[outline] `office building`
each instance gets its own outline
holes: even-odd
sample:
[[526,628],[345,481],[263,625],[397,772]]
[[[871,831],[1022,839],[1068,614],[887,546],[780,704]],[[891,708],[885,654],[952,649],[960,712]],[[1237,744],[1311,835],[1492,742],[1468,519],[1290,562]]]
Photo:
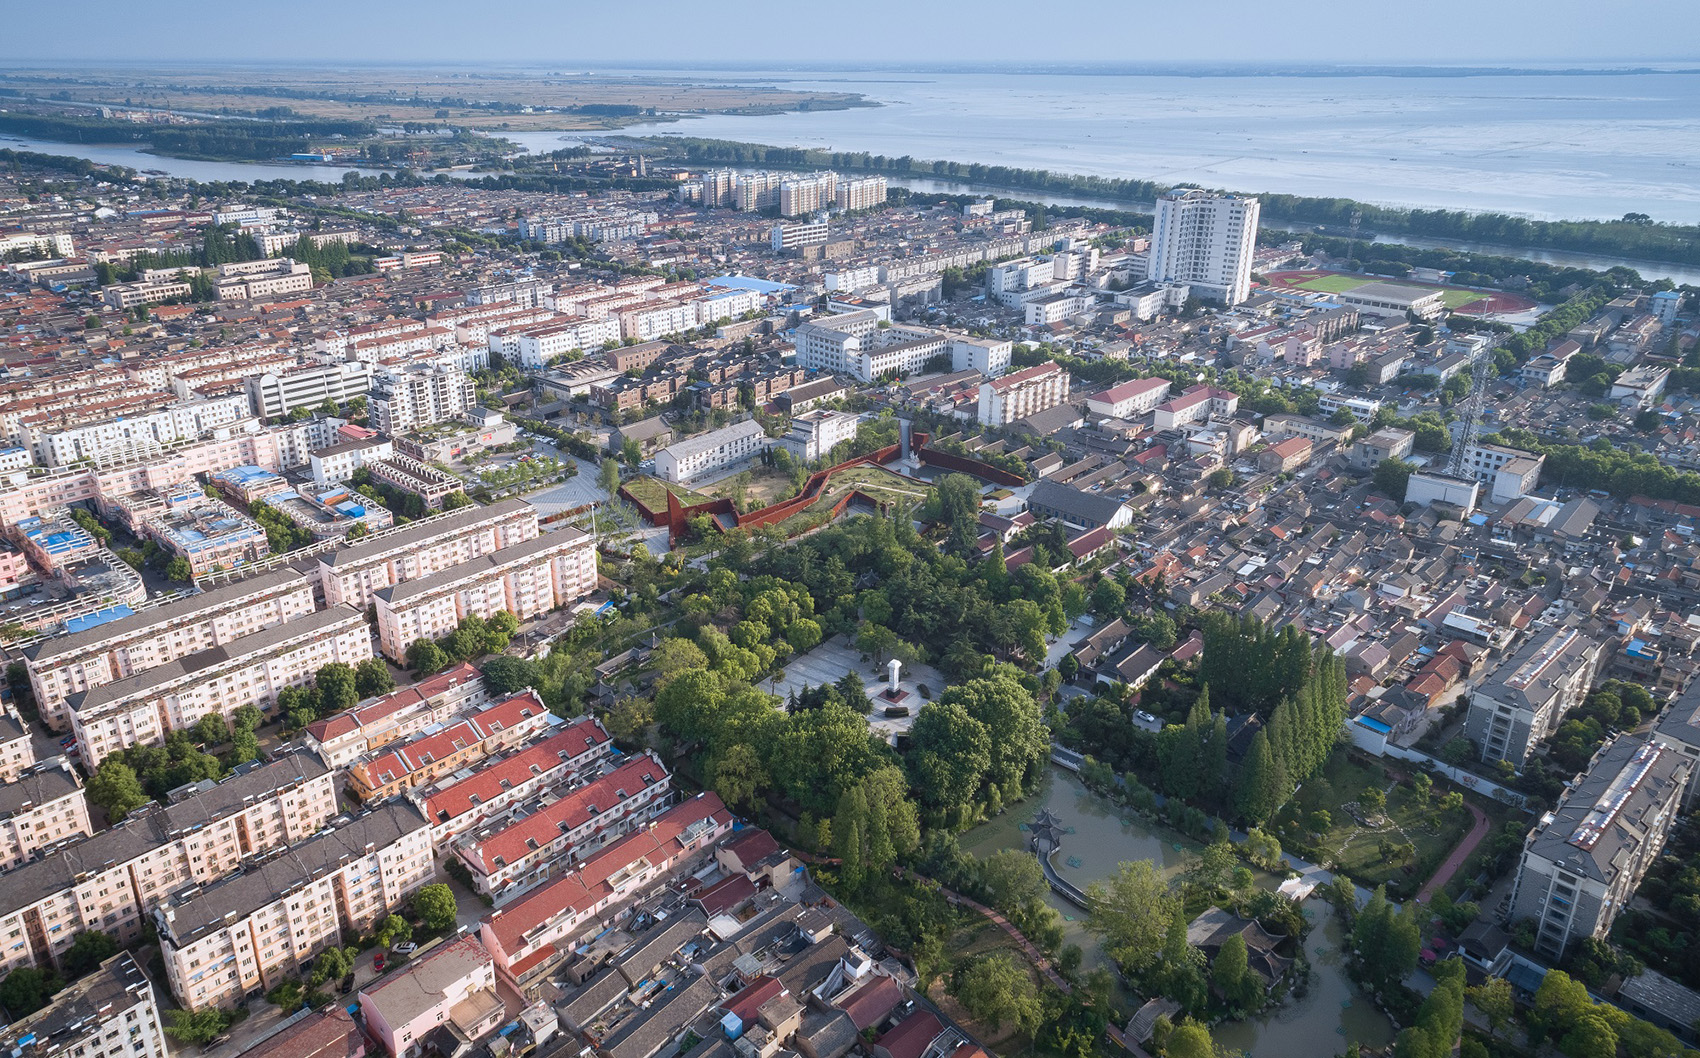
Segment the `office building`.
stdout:
[[1195,293],[1233,306],[1249,298],[1251,269],[1260,213],[1258,198],[1212,193],[1196,189],[1174,189],[1158,197],[1149,259],[1148,278],[1159,282],[1188,284]]
[[152,910],[162,957],[173,993],[189,1009],[232,1006],[246,996],[268,991],[331,945],[340,943],[345,930],[364,933],[385,915],[399,909],[413,892],[434,878],[434,865],[427,823],[411,803],[397,799],[291,847],[288,855],[268,860],[221,882],[179,892]]
[[0,1047],[17,1058],[170,1058],[171,1053],[164,1035],[152,985],[143,968],[129,952],[121,952],[101,963],[99,967],[57,992],[42,1009],[16,1018],[0,1032]]
[[372,380],[372,365],[361,361],[351,361],[318,366],[305,366],[283,372],[269,372],[245,378],[244,384],[252,414],[265,419],[283,418],[296,408],[316,409],[327,401],[340,406],[355,398],[368,396]]
[[656,474],[664,480],[680,484],[731,466],[755,456],[768,447],[770,443],[761,424],[752,419],[744,422],[685,439],[660,450],[655,457]]
[[795,415],[791,420],[789,433],[778,440],[778,444],[788,450],[794,458],[805,463],[825,459],[835,446],[856,437],[861,419],[858,413],[817,409]]
[[1584,701],[1599,666],[1600,644],[1574,628],[1562,627],[1533,635],[1523,647],[1505,659],[1472,693],[1466,720],[1465,735],[1478,746],[1483,761],[1506,760],[1519,767],[1527,758],[1531,746],[1557,729],[1566,714]]
[[451,633],[463,618],[474,615],[486,619],[504,610],[524,621],[581,599],[596,589],[597,575],[594,539],[588,534],[569,527],[497,550],[419,579],[405,581],[373,592],[381,652],[397,661],[405,659],[407,649],[417,638],[435,640]]
[[215,284],[217,300],[254,299],[308,291],[314,287],[310,267],[289,258],[268,258],[261,261],[219,266],[220,277]]
[[1657,742],[1646,742],[1629,735],[1618,735],[1596,752],[1586,772],[1565,791],[1554,811],[1544,814],[1527,838],[1510,898],[1510,920],[1535,922],[1535,951],[1556,962],[1568,956],[1574,943],[1585,938],[1605,939],[1617,914],[1626,907],[1646,872],[1661,852],[1690,776],[1694,761]]

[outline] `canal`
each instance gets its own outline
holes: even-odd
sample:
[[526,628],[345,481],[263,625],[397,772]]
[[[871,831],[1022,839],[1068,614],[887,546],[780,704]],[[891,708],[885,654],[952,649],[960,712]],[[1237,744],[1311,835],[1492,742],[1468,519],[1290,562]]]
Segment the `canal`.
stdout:
[[[1314,927],[1304,941],[1311,972],[1303,997],[1289,997],[1281,1007],[1265,1016],[1216,1026],[1212,1032],[1219,1045],[1261,1058],[1311,1058],[1343,1052],[1352,1041],[1376,1049],[1393,1041],[1393,1024],[1345,975],[1342,954],[1347,937],[1328,903],[1310,899],[1303,908]],[[961,836],[962,849],[980,857],[1006,848],[1026,849],[1027,834],[1021,827],[1046,807],[1059,816],[1070,830],[1053,862],[1061,875],[1081,888],[1112,875],[1122,861],[1145,859],[1158,864],[1164,877],[1174,879],[1182,871],[1185,854],[1199,848],[1198,843],[1148,823],[1086,789],[1073,773],[1052,766],[1044,787],[1034,797]],[[1106,964],[1095,937],[1084,930],[1083,912],[1050,893],[1047,901],[1065,916],[1065,937],[1086,950],[1088,966]],[[1280,881],[1275,876],[1258,871],[1256,884],[1273,889]]]

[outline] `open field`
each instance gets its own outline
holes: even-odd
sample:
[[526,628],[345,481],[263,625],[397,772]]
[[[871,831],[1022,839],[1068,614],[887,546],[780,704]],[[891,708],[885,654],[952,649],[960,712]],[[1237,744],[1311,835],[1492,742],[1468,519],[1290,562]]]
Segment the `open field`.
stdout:
[[[867,105],[860,94],[795,90],[777,86],[726,84],[666,77],[638,79],[557,72],[465,73],[424,69],[350,70],[210,67],[196,70],[126,70],[121,80],[108,71],[88,71],[71,84],[63,70],[13,70],[3,84],[29,94],[48,96],[65,92],[73,102],[191,111],[204,114],[249,113],[284,107],[303,117],[384,122],[442,123],[471,126],[496,135],[502,130],[599,130],[675,114],[760,114],[803,109],[824,110]],[[603,112],[581,108],[616,108]]]
[[925,499],[928,491],[927,486],[876,466],[863,465],[835,474],[827,486],[820,502],[829,508],[850,491],[859,491],[880,502],[900,501],[918,503]]
[[1515,294],[1493,293],[1397,279],[1309,270],[1268,273],[1266,277],[1273,285],[1324,293],[1343,293],[1371,283],[1386,282],[1401,286],[1439,290],[1446,309],[1457,310],[1469,307],[1479,312],[1510,313],[1525,311],[1535,307],[1535,302]]
[[686,506],[706,502],[714,497],[699,493],[682,484],[672,484],[652,476],[641,476],[626,481],[623,486],[631,496],[653,511],[661,512],[666,509],[666,493],[670,491]]
[[771,467],[756,465],[749,469],[705,487],[704,491],[711,497],[735,498],[741,484],[744,490],[745,509],[751,510],[762,508],[792,497],[796,492],[789,474]]

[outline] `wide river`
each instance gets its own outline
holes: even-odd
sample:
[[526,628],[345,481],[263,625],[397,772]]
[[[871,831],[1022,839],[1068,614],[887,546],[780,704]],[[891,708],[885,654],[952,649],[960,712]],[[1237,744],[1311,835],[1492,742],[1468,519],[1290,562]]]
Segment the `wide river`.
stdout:
[[[1304,942],[1312,970],[1306,995],[1288,999],[1278,1010],[1263,1017],[1217,1025],[1212,1032],[1217,1043],[1259,1058],[1307,1058],[1343,1052],[1352,1041],[1370,1049],[1384,1046],[1393,1040],[1393,1025],[1344,974],[1341,954],[1346,942],[1343,929],[1328,903],[1312,899],[1303,906],[1314,926]],[[1025,849],[1028,834],[1020,828],[1043,808],[1051,808],[1074,833],[1066,836],[1055,865],[1066,878],[1083,888],[1114,873],[1121,861],[1151,859],[1171,879],[1182,870],[1184,853],[1198,844],[1151,826],[1086,789],[1072,773],[1052,766],[1045,786],[1037,795],[963,835],[960,843],[966,852],[982,857],[1002,849]],[[1086,932],[1081,921],[1085,913],[1052,894],[1047,901],[1066,916],[1065,935],[1088,951],[1091,964],[1102,964],[1096,937]],[[1258,883],[1272,888],[1279,881],[1260,872]]]

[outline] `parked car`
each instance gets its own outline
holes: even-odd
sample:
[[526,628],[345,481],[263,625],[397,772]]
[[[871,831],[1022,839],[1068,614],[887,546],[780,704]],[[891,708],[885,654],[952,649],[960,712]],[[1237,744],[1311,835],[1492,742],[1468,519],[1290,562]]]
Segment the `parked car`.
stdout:
[[407,955],[411,954],[417,950],[418,946],[415,942],[405,941],[392,945],[391,951],[396,954]]
[[385,954],[380,952],[375,955],[373,965],[375,971],[381,973],[384,971],[386,958]]

